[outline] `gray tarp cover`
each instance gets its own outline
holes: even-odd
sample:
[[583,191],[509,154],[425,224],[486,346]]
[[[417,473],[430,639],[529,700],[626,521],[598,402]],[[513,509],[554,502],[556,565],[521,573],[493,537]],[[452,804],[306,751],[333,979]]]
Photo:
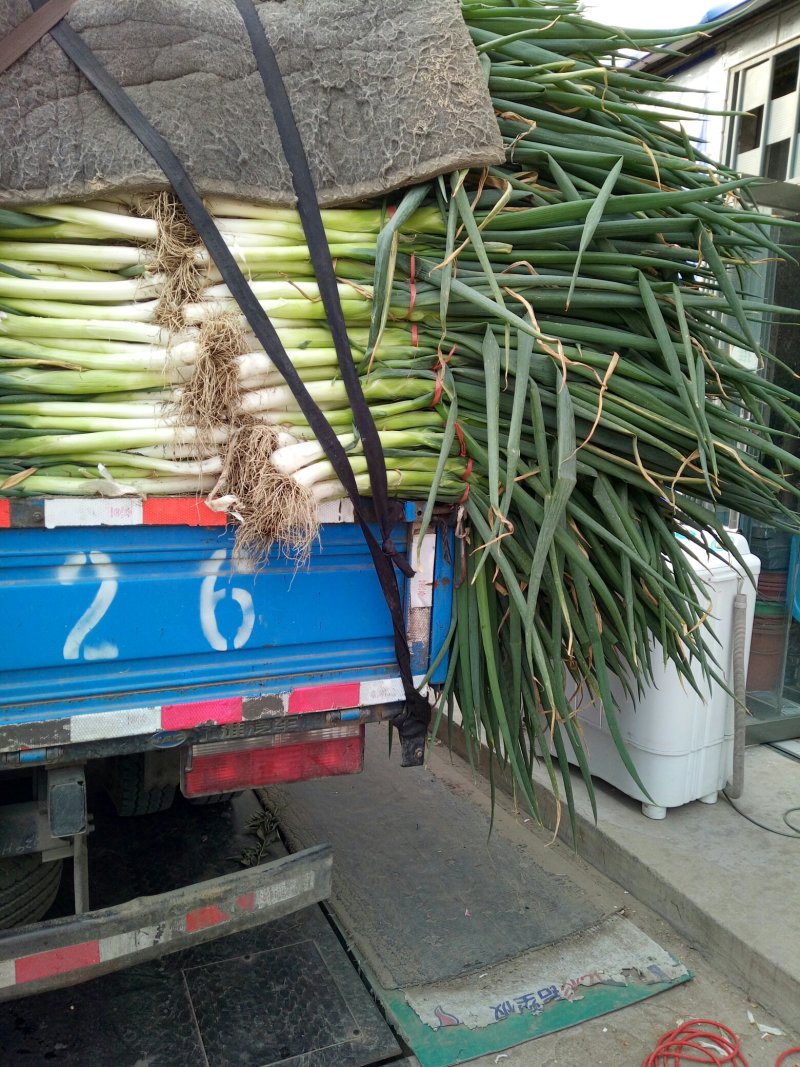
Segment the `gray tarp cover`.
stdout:
[[[376,195],[453,169],[501,161],[502,144],[477,57],[455,0],[268,0],[256,6],[277,56],[309,158],[321,204],[336,204]],[[175,150],[201,192],[283,204],[293,202],[290,177],[243,25],[232,0],[78,0],[68,19]],[[49,36],[44,38],[0,78],[0,202],[8,204],[88,198],[109,190],[152,190],[166,186],[160,169]],[[0,0],[0,35],[5,35],[32,11],[28,0]]]

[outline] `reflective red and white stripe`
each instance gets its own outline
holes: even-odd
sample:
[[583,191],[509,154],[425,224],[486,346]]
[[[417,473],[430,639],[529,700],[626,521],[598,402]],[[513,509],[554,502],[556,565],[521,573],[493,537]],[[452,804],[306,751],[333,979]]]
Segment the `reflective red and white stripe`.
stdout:
[[164,922],[121,933],[51,949],[12,959],[0,960],[0,988],[34,982],[136,955],[146,949],[180,939],[204,929],[231,923],[244,912],[260,910],[313,889],[314,879],[313,872],[306,871],[280,884],[250,891],[233,897],[222,906],[215,904],[202,905]]
[[[175,525],[208,527],[226,525],[229,519],[224,512],[212,510],[204,501],[194,498],[151,498],[147,499],[119,498],[113,499],[56,497],[42,500],[0,500],[0,528],[42,526],[46,528],[102,526],[152,526]],[[349,523],[354,522],[354,509],[349,499],[322,504],[317,511],[320,524]]]
[[409,581],[409,602],[407,620],[407,635],[413,654],[417,645],[421,657],[427,662],[429,647],[435,576],[435,564],[437,537],[435,532],[428,532],[423,537],[418,550],[415,541],[410,557],[414,570],[414,574]]
[[[202,726],[220,726],[288,715],[366,708],[376,705],[399,702],[405,698],[400,677],[350,682],[335,682],[309,687],[299,687],[286,692],[248,699],[237,697],[187,703],[112,710],[74,715],[67,719],[47,720],[47,726],[58,733],[59,739],[55,744],[79,743],[190,729]],[[31,727],[34,722],[8,724],[4,727],[0,741],[0,751],[12,752],[31,747]],[[417,686],[423,681],[420,675],[413,680]]]
[[[0,1000],[48,988],[71,984],[148,958],[152,958],[239,929],[245,929],[325,898],[330,892],[332,857],[329,846],[317,846],[260,867],[239,871],[223,877],[67,920],[53,920],[38,924],[35,930],[9,931],[0,936]],[[86,940],[88,930],[110,931]]]

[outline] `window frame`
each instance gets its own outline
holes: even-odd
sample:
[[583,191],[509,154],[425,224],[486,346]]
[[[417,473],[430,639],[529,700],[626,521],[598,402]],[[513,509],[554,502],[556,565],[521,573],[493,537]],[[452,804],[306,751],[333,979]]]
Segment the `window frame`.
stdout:
[[[756,53],[729,69],[726,91],[726,108],[741,112],[747,71],[766,61],[769,65],[767,84],[769,88],[763,103],[764,108],[758,147],[758,166],[752,172],[758,176],[764,176],[766,153],[769,144],[766,140],[775,101],[770,94],[775,72],[776,58],[784,53],[800,47],[800,34],[773,48]],[[797,99],[788,152],[787,171],[785,177],[779,180],[800,183],[800,62],[798,62],[798,73],[794,91]],[[729,168],[737,169],[738,145],[742,116],[737,114],[728,118],[723,133],[724,161]]]

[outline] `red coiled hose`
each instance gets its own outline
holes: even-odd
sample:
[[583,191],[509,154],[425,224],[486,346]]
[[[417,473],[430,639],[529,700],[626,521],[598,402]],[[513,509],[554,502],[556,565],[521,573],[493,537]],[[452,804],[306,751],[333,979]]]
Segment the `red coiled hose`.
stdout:
[[[750,1067],[742,1053],[739,1040],[732,1030],[720,1023],[713,1020],[699,1019],[687,1021],[678,1028],[663,1035],[654,1051],[643,1061],[642,1067],[681,1067],[686,1064],[704,1064],[710,1067]],[[782,1067],[790,1055],[800,1055],[800,1047],[794,1047],[781,1052],[774,1067]]]

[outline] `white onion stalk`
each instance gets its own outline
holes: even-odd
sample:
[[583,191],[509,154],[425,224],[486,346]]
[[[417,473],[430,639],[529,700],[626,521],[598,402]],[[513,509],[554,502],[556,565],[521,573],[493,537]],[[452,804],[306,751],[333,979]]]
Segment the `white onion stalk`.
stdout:
[[[28,279],[12,277],[0,274],[0,299],[7,303],[9,299],[43,301],[69,301],[80,305],[102,303],[118,304],[133,300],[137,302],[158,296],[164,285],[164,275],[156,275],[140,278],[109,281],[86,280],[82,281],[44,278]],[[83,308],[74,309],[83,315]],[[76,317],[74,312],[70,317]]]
[[105,322],[144,323],[155,323],[157,300],[144,300],[134,303],[95,305],[72,303],[49,300],[25,299],[4,297],[2,301],[5,305],[29,315],[45,318],[68,320],[92,320],[103,325],[94,327],[100,330],[100,336],[111,338],[118,335],[105,331]]
[[[289,300],[303,300],[314,303],[322,302],[317,282],[288,282],[281,280],[250,282],[250,287],[255,295],[260,301]],[[357,299],[372,300],[372,288],[368,286],[357,286],[341,283],[336,286],[341,301]],[[211,285],[201,293],[201,300],[214,300],[230,298],[230,292],[227,285]]]
[[[228,197],[211,197],[206,200],[210,213],[221,218],[220,225],[228,225],[227,219],[233,219],[243,230],[254,224],[279,224],[301,228],[300,216],[295,208],[242,202]],[[386,212],[381,208],[337,208],[322,209],[321,216],[327,235],[333,229],[357,236],[377,234],[386,220]],[[440,211],[434,206],[426,206],[416,210],[401,228],[401,232],[415,232],[420,231],[438,234],[445,233]]]
[[[120,281],[119,275],[109,271],[97,269],[81,265],[61,265],[50,262],[39,262],[20,259],[13,261],[13,269],[28,278],[17,278],[18,282],[27,280],[30,284],[34,279],[40,283],[44,280],[69,280],[77,282],[114,283]],[[4,278],[10,276],[3,273]]]
[[[143,243],[154,243],[158,236],[158,227],[154,220],[131,215],[89,208],[72,204],[54,204],[52,205],[38,205],[32,210],[20,209],[23,213],[38,217],[54,219],[60,222],[68,222],[103,235],[115,235]],[[95,235],[87,233],[82,236],[90,237]]]
[[[300,217],[295,208],[249,203],[222,196],[207,198],[208,211],[214,215],[226,219],[233,219],[244,228],[256,221],[279,223],[301,228]],[[326,229],[333,225],[340,229],[346,228],[358,233],[372,232],[377,233],[385,220],[385,213],[380,208],[336,208],[334,209],[322,209],[321,216]]]
[[132,497],[195,495],[211,492],[216,480],[216,476],[167,476],[156,478],[130,479],[124,482],[111,477],[85,478],[79,476],[62,477],[44,474],[34,475],[24,481],[27,493],[34,496],[63,495],[73,496]]
[[104,371],[138,373],[159,373],[171,379],[172,373],[178,374],[181,368],[185,368],[185,373],[190,374],[193,365],[172,358],[169,350],[149,349],[151,350],[129,355],[99,354],[86,352],[76,353],[63,352],[50,355],[49,359],[55,362],[90,371]]
[[[249,391],[241,396],[241,410],[245,413],[273,413],[299,411],[298,402],[287,385]],[[307,389],[319,407],[333,406],[340,407],[347,402],[347,396],[343,384],[327,382],[328,383],[312,383]],[[324,386],[324,388],[313,388],[313,386]]]
[[[273,322],[273,326],[283,325],[297,327],[298,320],[317,323],[326,320],[323,304],[299,298],[294,299],[258,300],[261,306]],[[198,303],[184,305],[184,319],[187,324],[198,324],[221,315],[230,315],[245,323],[244,317],[239,318],[239,307],[233,299],[205,300],[205,298]],[[368,324],[371,305],[363,301],[350,300],[341,302],[342,310],[346,320],[364,325]],[[263,282],[252,284],[269,284]]]
[[[219,220],[218,224],[221,234],[229,245],[252,246],[266,244],[277,249],[283,247],[297,247],[305,244],[305,236],[301,226],[274,221],[261,221],[225,218]],[[376,240],[376,234],[366,234],[339,228],[328,227],[325,232],[329,245],[345,244],[349,246],[374,247]]]
[[134,389],[154,390],[165,383],[163,367],[156,372],[73,369],[48,369],[23,367],[15,370],[0,370],[0,389],[11,389],[18,392],[33,392],[57,395],[97,395],[107,393],[128,393]]
[[[332,348],[294,349],[288,348],[285,352],[289,359],[298,370],[317,368],[332,368],[338,365],[336,351]],[[262,350],[247,353],[237,357],[239,373],[242,378],[247,378],[277,373],[273,362]]]
[[[152,317],[126,320],[124,316],[112,320],[104,314],[91,318],[86,317],[87,308],[81,305],[78,316],[52,318],[44,314],[18,315],[0,311],[0,334],[12,337],[26,337],[81,340],[118,341],[159,345],[168,345],[171,339],[169,331],[151,322]],[[175,343],[196,336],[192,333],[174,335]],[[101,312],[108,312],[110,308],[101,308]]]
[[161,419],[156,422],[151,419],[134,419],[95,417],[83,416],[79,417],[22,415],[5,414],[5,408],[0,408],[0,426],[33,430],[82,432],[105,431],[122,431],[161,429],[179,424],[175,417]]
[[115,397],[111,402],[100,401],[93,399],[75,401],[69,400],[37,400],[4,398],[0,403],[0,415],[12,414],[51,417],[86,418],[102,417],[126,422],[130,420],[147,420],[153,422],[162,419],[170,414],[170,409],[159,403],[119,403],[119,397]]
[[171,389],[160,389],[150,388],[150,389],[126,392],[114,392],[96,395],[93,399],[101,403],[118,403],[122,404],[131,403],[137,404],[142,402],[147,403],[156,403],[160,404],[162,411],[168,411],[172,409],[174,397]]
[[[341,482],[334,478],[316,482],[309,487],[315,502],[318,505],[347,497],[347,492]],[[387,484],[390,491],[399,489],[403,481],[403,472],[393,469],[387,469]],[[369,476],[356,474],[355,479],[358,492],[363,495],[370,492],[370,483]]]
[[[154,349],[166,351],[167,345],[155,345],[148,342],[108,341],[97,338],[55,337],[32,337],[29,342],[32,346],[36,346],[42,353],[64,352],[118,355],[135,354]],[[25,339],[14,337],[13,343],[25,343]],[[6,336],[0,328],[0,337]]]
[[44,416],[84,418],[104,417],[125,421],[129,419],[155,421],[163,418],[166,412],[163,403],[120,403],[117,396],[112,402],[108,403],[95,400],[77,401],[52,400],[32,401],[11,401],[7,398],[0,403],[0,414],[40,415]]
[[[431,393],[433,383],[424,379],[393,377],[374,377],[361,383],[367,401],[387,403],[406,400],[415,400]],[[241,398],[241,410],[246,413],[265,412],[284,410],[294,411],[298,409],[297,402],[288,386],[284,386],[244,393]],[[344,383],[339,379],[306,382],[307,391],[316,404],[322,408],[342,407],[350,403]]]
[[[272,321],[286,350],[300,349],[306,352],[316,348],[327,348],[334,351],[332,335],[329,329],[316,325],[303,326],[295,322],[282,324]],[[409,340],[408,330],[388,326],[382,333],[382,345],[407,345]],[[355,350],[365,351],[369,342],[369,328],[348,326],[348,339]],[[245,343],[251,351],[262,351],[259,340],[250,332],[245,321],[242,317],[242,323],[245,327]]]
[[[126,429],[110,431],[92,431],[84,433],[56,434],[0,440],[0,456],[17,458],[58,456],[84,454],[100,451],[118,452],[161,444],[188,443],[199,440],[197,430],[193,427],[155,427],[148,429]],[[219,429],[204,435],[206,442],[210,438],[214,443],[223,444],[227,438],[227,431]]]
[[[1,360],[0,378],[6,372],[28,367],[50,370],[99,373],[108,372],[119,375],[161,375],[160,381],[181,381],[192,375],[194,365],[173,361],[167,356],[143,353],[139,356],[107,355],[85,352],[79,353],[53,351],[49,353],[31,354],[11,353]],[[73,390],[65,388],[59,393],[70,394]],[[4,384],[10,384],[10,379],[4,379]],[[88,390],[75,390],[82,393]]]
[[[270,457],[270,461],[277,470],[286,475],[292,475],[311,464],[324,460],[327,454],[316,439],[300,442],[296,441],[276,449]],[[443,433],[411,429],[405,430],[379,431],[379,437],[383,451],[395,449],[411,450],[423,447],[430,452],[434,452],[441,448]],[[363,444],[352,435],[337,435],[340,444],[347,450],[348,455],[363,456]]]
[[206,448],[196,443],[150,446],[126,451],[125,456],[136,454],[157,459],[176,460],[197,460],[210,459],[218,454],[211,448]]
[[182,364],[193,365],[196,361],[199,349],[195,342],[188,342],[171,347],[131,344],[119,342],[79,342],[64,340],[54,343],[27,340],[23,338],[10,338],[0,333],[0,357],[27,358],[44,362],[65,363],[96,369],[110,368],[151,370]]
[[0,261],[38,261],[50,264],[61,264],[87,267],[105,271],[116,271],[138,266],[149,266],[153,261],[153,253],[134,246],[98,244],[99,245],[17,241],[0,241]]
[[63,458],[65,462],[78,462],[113,468],[121,465],[132,468],[170,474],[192,476],[219,474],[222,469],[222,461],[219,455],[201,458],[190,457],[185,459],[162,458],[143,454],[139,451],[128,451],[121,453],[110,451],[95,451],[97,452],[66,454]]
[[[307,246],[302,244],[273,246],[259,243],[258,245],[230,246],[230,250],[238,263],[253,273],[266,272],[284,275],[290,270],[295,271],[298,265],[307,265],[311,263],[311,257]],[[374,240],[371,244],[351,242],[347,243],[341,241],[329,244],[330,255],[335,258],[363,258],[364,251],[374,251]],[[196,262],[200,265],[206,266],[208,282],[222,284],[222,276],[207,254],[197,253]]]
[[[244,393],[274,388],[282,388],[285,384],[285,379],[279,371],[275,370],[268,373],[255,374],[245,377],[239,377],[239,386]],[[336,368],[336,364],[328,364],[320,366],[302,369],[301,377],[306,387],[315,382],[329,381]]]
[[252,233],[241,231],[237,232],[226,225],[221,230],[221,235],[233,252],[245,250],[249,248],[260,247],[274,239],[278,242],[276,248],[285,245],[289,242],[295,243],[302,239],[302,230],[296,231],[279,225]]
[[[316,483],[328,481],[336,478],[335,470],[329,460],[325,459],[317,462],[311,463],[299,469],[292,475],[297,482],[306,488],[312,488]],[[353,459],[350,457],[350,464],[353,468]]]

